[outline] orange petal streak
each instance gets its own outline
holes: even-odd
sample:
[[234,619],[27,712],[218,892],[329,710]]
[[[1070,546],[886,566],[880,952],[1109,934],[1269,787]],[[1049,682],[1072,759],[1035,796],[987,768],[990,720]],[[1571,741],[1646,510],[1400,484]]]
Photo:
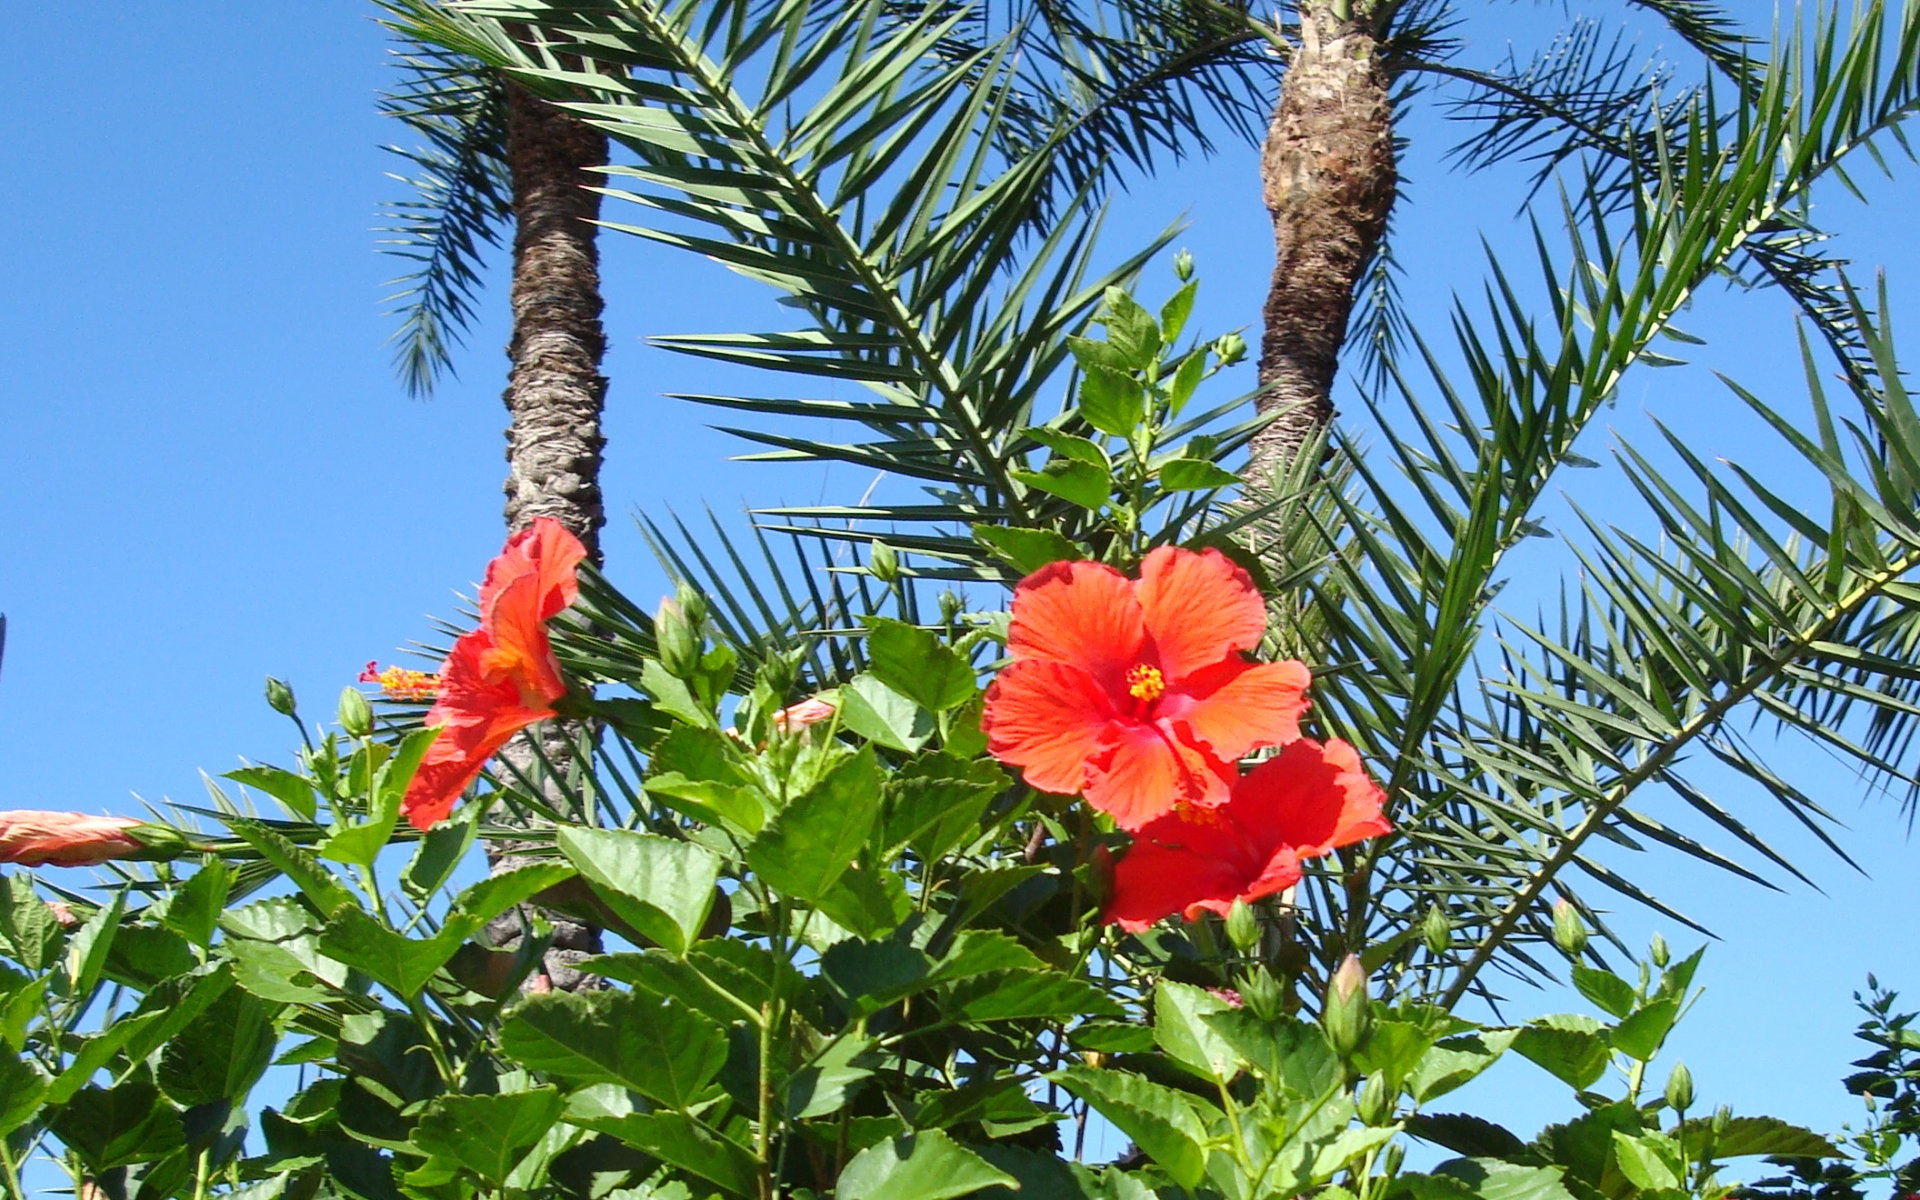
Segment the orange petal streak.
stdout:
[[1014,661],[1043,660],[1071,664],[1087,672],[1109,693],[1125,693],[1125,672],[1139,661],[1146,637],[1132,582],[1109,567],[1094,562],[1065,562],[1048,565],[1021,582],[1014,592],[1008,648]]
[[1145,557],[1136,591],[1147,634],[1151,637],[1161,668],[1172,680],[1187,675],[1258,645],[1268,623],[1265,603],[1249,575],[1219,551],[1211,549],[1197,553],[1175,547],[1159,547]]
[[1084,669],[1053,661],[1019,661],[1002,671],[987,689],[983,718],[990,753],[1001,761],[1020,767],[1028,783],[1039,790],[1063,794],[1077,793],[1085,784],[1087,765],[1100,747],[1100,738],[1115,716],[1109,695]]
[[1161,704],[1159,713],[1183,724],[1219,758],[1237,760],[1259,746],[1289,743],[1300,736],[1299,720],[1308,707],[1305,692],[1312,679],[1305,665],[1293,660],[1270,664],[1248,664],[1235,658],[1220,662],[1184,679]]

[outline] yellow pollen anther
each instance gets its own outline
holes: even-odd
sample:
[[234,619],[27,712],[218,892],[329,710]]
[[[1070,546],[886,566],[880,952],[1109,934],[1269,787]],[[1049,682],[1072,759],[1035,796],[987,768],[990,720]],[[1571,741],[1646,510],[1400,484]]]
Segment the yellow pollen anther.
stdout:
[[1129,694],[1140,701],[1151,701],[1160,697],[1165,691],[1165,682],[1161,671],[1155,667],[1143,664],[1132,667],[1127,673],[1126,678]]

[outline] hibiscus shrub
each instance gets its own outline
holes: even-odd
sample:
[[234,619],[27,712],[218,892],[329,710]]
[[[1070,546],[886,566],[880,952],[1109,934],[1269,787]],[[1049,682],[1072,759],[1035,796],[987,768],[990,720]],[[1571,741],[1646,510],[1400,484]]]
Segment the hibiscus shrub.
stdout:
[[[0,1070],[0,1127],[16,1192],[31,1148],[57,1145],[72,1177],[107,1197],[335,1195],[371,1198],[527,1195],[935,1200],[945,1197],[1514,1197],[1549,1200],[1725,1194],[1715,1172],[1727,1154],[1788,1153],[1812,1136],[1777,1123],[1700,1126],[1685,1094],[1641,1095],[1650,1064],[1685,1002],[1697,956],[1632,982],[1581,962],[1573,978],[1606,1014],[1484,1029],[1418,999],[1375,1000],[1358,957],[1327,979],[1300,968],[1289,889],[1351,844],[1387,831],[1386,798],[1350,746],[1302,736],[1310,677],[1299,662],[1254,663],[1267,611],[1250,577],[1218,550],[1155,548],[1131,578],[1111,564],[1047,565],[1016,587],[1009,617],[945,609],[939,623],[869,616],[844,684],[815,694],[800,652],[717,641],[702,598],[684,591],[649,620],[581,567],[577,541],[538,521],[487,569],[476,629],[458,638],[439,675],[368,670],[389,695],[380,719],[356,691],[293,768],[245,767],[228,778],[284,810],[268,820],[216,787],[229,839],[12,815],[38,862],[171,859],[102,906],[76,895],[50,908],[18,874],[0,896],[0,939],[19,970],[0,975],[0,1034],[18,1055]],[[1577,1089],[1585,1114],[1534,1141],[1431,1107],[1512,1049]],[[582,962],[590,986],[557,991],[544,968],[556,910],[606,929],[610,950]],[[508,738],[537,725],[572,752],[541,751],[483,774]],[[476,839],[510,840],[517,865],[462,885]],[[1402,1169],[1407,1133],[1460,1153],[1430,1174]],[[291,1075],[288,1098],[261,1109],[251,1097],[274,1062]],[[1090,1129],[1133,1148],[1109,1165],[1086,1164]],[[484,933],[509,913],[529,935],[502,951]],[[1628,1085],[1617,1100],[1594,1091],[1611,1062]],[[1418,933],[1444,950],[1443,918]],[[269,696],[298,721],[284,687]]]

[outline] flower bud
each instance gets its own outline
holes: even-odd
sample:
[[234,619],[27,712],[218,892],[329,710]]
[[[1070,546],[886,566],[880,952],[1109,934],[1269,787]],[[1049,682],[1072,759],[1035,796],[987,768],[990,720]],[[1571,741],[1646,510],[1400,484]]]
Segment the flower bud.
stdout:
[[66,867],[88,866],[115,860],[155,861],[176,858],[190,847],[184,835],[175,830],[123,817],[97,817],[79,813],[24,810],[0,811],[0,862],[32,867],[48,865]]
[[365,738],[373,732],[373,715],[370,704],[364,694],[357,687],[347,686],[341,693],[338,706],[338,720],[341,728],[352,738]]
[[1431,953],[1437,956],[1445,953],[1451,946],[1452,921],[1448,914],[1436,903],[1429,908],[1421,924],[1421,936],[1426,947]]
[[1728,1127],[1732,1118],[1731,1110],[1726,1104],[1717,1108],[1711,1119],[1711,1130],[1716,1136],[1724,1133]]
[[677,678],[690,678],[699,670],[700,646],[694,625],[683,606],[674,599],[663,599],[655,615],[654,630],[660,662],[667,672]]
[[871,543],[868,566],[869,573],[882,582],[890,584],[898,580],[900,574],[897,553],[890,545],[876,539]]
[[1364,1046],[1371,1029],[1371,1005],[1366,989],[1366,974],[1358,957],[1350,954],[1342,963],[1330,983],[1322,1010],[1322,1026],[1334,1050],[1343,1058],[1349,1058]]
[[952,624],[964,610],[965,602],[961,596],[950,590],[940,593],[938,601],[942,622],[946,624]]
[[1552,939],[1558,948],[1571,958],[1577,958],[1585,949],[1588,939],[1588,933],[1578,912],[1570,902],[1563,897],[1554,902],[1552,910]]
[[1269,971],[1263,968],[1256,968],[1243,975],[1238,981],[1237,991],[1246,1010],[1265,1021],[1275,1021],[1281,1014],[1283,1005],[1280,986]]
[[1663,969],[1667,966],[1670,960],[1670,949],[1664,937],[1657,933],[1652,936],[1649,951],[1650,957],[1655,967]]
[[1405,1154],[1405,1147],[1402,1141],[1396,1140],[1387,1144],[1382,1150],[1375,1163],[1375,1177],[1385,1179],[1390,1179],[1396,1176],[1402,1165]]
[[287,683],[274,677],[268,676],[265,683],[265,698],[270,707],[283,715],[294,716],[296,709],[296,700],[292,689]]
[[830,701],[817,696],[779,710],[772,716],[772,724],[775,730],[786,734],[796,733],[810,726],[830,719],[836,711],[835,705]]
[[1694,1090],[1690,1072],[1684,1063],[1676,1063],[1665,1086],[1665,1097],[1667,1104],[1677,1112],[1683,1113],[1692,1106],[1694,1098]]
[[1260,937],[1259,923],[1249,904],[1244,899],[1235,899],[1226,918],[1226,932],[1229,940],[1242,954],[1250,954],[1258,944]]
[[1178,279],[1183,283],[1191,280],[1194,272],[1194,262],[1193,257],[1189,250],[1183,248],[1176,254],[1173,264],[1174,271]]
[[1247,346],[1243,338],[1238,333],[1228,333],[1215,340],[1211,348],[1221,366],[1233,365],[1245,358]]
[[1365,1125],[1376,1126],[1385,1124],[1391,1120],[1394,1097],[1389,1090],[1384,1073],[1376,1071],[1368,1076],[1360,1091],[1357,1103],[1357,1115]]

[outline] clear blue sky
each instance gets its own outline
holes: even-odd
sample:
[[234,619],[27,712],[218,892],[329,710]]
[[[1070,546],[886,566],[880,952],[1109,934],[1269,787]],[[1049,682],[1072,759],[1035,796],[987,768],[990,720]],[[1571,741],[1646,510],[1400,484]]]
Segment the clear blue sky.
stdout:
[[[0,138],[12,167],[0,204],[0,362],[0,608],[11,621],[0,687],[0,806],[137,813],[139,797],[200,801],[199,772],[288,755],[292,731],[259,700],[264,674],[289,678],[311,712],[325,713],[362,664],[429,635],[500,542],[504,290],[493,290],[455,381],[430,403],[407,400],[392,375],[380,300],[398,264],[374,252],[374,210],[398,192],[379,144],[401,136],[375,113],[375,92],[389,76],[382,34],[359,4],[95,3],[24,8],[8,21],[13,54],[0,79]],[[1706,1101],[1832,1128],[1859,1113],[1835,1082],[1856,1051],[1848,996],[1872,969],[1920,1006],[1915,847],[1887,806],[1836,770],[1817,796],[1851,826],[1843,839],[1872,877],[1859,877],[1766,814],[1756,815],[1824,888],[1771,893],[1659,857],[1629,866],[1721,935],[1701,977],[1710,991],[1677,1039]],[[723,463],[737,447],[663,392],[715,390],[712,368],[644,348],[647,334],[782,327],[765,291],[707,263],[611,235],[607,238],[611,395],[607,472],[609,574],[645,603],[663,584],[625,512],[857,497],[866,477]],[[1712,456],[1767,453],[1736,426],[1713,366],[1787,404],[1799,393],[1789,317],[1778,301],[1709,292],[1689,326],[1716,341],[1697,367],[1631,376],[1614,423],[1637,434],[1654,411]],[[1116,249],[1186,213],[1204,287],[1197,321],[1211,333],[1253,324],[1270,257],[1251,151],[1233,146],[1219,161],[1187,167],[1119,199],[1109,241]],[[1439,314],[1452,290],[1480,287],[1479,237],[1514,243],[1511,179],[1450,175],[1438,164],[1448,133],[1430,114],[1410,123],[1409,203],[1396,218],[1414,313]],[[1885,262],[1905,297],[1920,266],[1897,236],[1911,217],[1885,182],[1868,185],[1882,207],[1825,209],[1864,269]],[[1522,1062],[1471,1097],[1488,1114],[1530,1128],[1568,1106]],[[1470,32],[1474,62],[1561,19],[1557,8],[1502,7]],[[1569,1002],[1520,990],[1511,1012],[1528,1016]],[[1696,941],[1660,919],[1629,915],[1622,927]],[[1604,505],[1617,479],[1610,469],[1583,486]],[[1725,799],[1748,815],[1762,802],[1737,787]]]

